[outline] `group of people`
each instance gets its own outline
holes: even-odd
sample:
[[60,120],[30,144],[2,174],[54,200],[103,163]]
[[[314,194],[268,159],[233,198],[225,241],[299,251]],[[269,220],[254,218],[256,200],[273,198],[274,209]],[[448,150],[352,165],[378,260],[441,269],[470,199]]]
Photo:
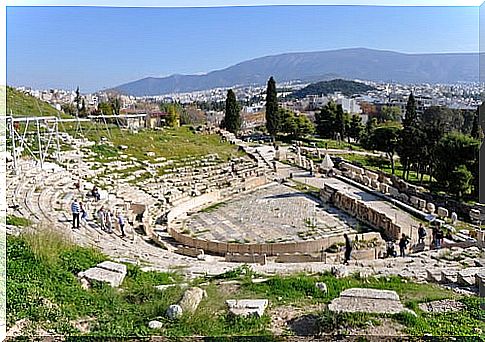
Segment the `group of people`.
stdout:
[[[101,208],[96,212],[97,220],[99,225],[102,230],[108,233],[113,233],[113,218],[116,218],[116,222],[117,222],[121,233],[121,237],[126,237],[125,228],[126,222],[122,213],[119,209],[114,216],[113,212],[109,208],[105,209],[102,205]],[[81,202],[76,199],[75,198],[71,204],[72,222],[72,229],[80,229],[80,218],[87,221],[87,212],[82,202]]]
[[[344,234],[345,243],[344,262],[347,266],[351,258],[352,248],[353,250],[353,244],[351,240],[347,234]],[[406,250],[408,246],[411,241],[411,239],[403,233],[398,243],[400,251],[400,256],[405,258],[406,254]],[[397,253],[394,247],[394,241],[390,240],[386,242],[386,257],[397,257]]]
[[76,199],[75,198],[71,205],[72,219],[72,229],[79,229],[80,227],[80,219],[87,220],[87,212],[85,209],[84,204]]
[[106,209],[102,206],[97,212],[97,217],[100,228],[108,233],[113,233],[113,216],[115,216],[121,233],[121,238],[126,236],[124,228],[125,228],[125,220],[123,215],[121,211],[117,211],[116,215],[113,215],[112,211],[108,208]]

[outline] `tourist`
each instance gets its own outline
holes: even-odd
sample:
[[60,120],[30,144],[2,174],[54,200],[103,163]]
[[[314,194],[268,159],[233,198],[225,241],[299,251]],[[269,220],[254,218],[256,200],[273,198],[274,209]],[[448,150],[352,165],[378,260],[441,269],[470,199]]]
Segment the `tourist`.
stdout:
[[120,230],[122,235],[120,236],[122,237],[126,237],[124,229],[125,225],[125,220],[121,212],[122,211],[118,211],[118,213],[117,218]]
[[424,240],[427,234],[426,230],[423,226],[421,222],[418,229],[418,242],[419,244],[424,243]]
[[104,208],[105,207],[101,206],[97,213],[98,220],[98,224],[99,224],[101,229],[104,231],[105,231],[105,215]]
[[71,205],[72,219],[72,229],[79,229],[79,220],[80,210],[80,206],[77,199],[74,199],[74,200]]
[[436,248],[439,249],[442,247],[444,236],[444,234],[441,228],[438,228],[436,232]]
[[77,190],[80,191],[81,185],[80,180],[77,180],[77,181],[74,185]]
[[95,185],[92,190],[92,195],[95,199],[96,201],[100,201],[100,196],[98,188]]
[[391,240],[388,240],[386,243],[386,256],[389,257],[397,257],[397,253],[395,249],[395,241]]
[[399,242],[400,254],[401,257],[405,257],[405,251],[409,243],[409,238],[403,233],[401,238]]
[[345,243],[345,257],[344,264],[348,265],[348,263],[351,257],[352,247],[352,242],[346,233],[345,235],[344,233]]
[[437,241],[437,227],[435,226],[433,226],[432,231],[432,245],[437,248],[438,244]]
[[110,209],[109,208],[105,211],[104,216],[105,214],[104,220],[105,218],[105,223],[106,231],[111,234],[113,232],[112,227],[112,214]]
[[87,221],[87,212],[84,207],[84,204],[81,202],[79,202],[81,215],[81,219],[84,221]]

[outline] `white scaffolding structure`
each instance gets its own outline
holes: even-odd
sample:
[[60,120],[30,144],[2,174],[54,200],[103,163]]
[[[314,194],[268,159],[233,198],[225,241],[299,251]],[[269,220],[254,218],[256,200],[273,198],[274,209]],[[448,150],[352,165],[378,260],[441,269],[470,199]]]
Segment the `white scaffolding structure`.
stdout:
[[[59,159],[60,153],[58,122],[58,118],[53,116],[35,117],[16,117],[6,116],[7,135],[10,139],[10,148],[12,155],[14,171],[17,171],[20,154],[25,150],[43,167],[45,161],[51,147],[55,149],[55,159]],[[29,142],[29,136],[35,136],[36,145],[31,138]],[[19,126],[23,123],[23,127]]]
[[[86,118],[64,118],[53,116],[40,116],[22,117],[6,116],[6,137],[10,140],[10,144],[7,144],[7,150],[11,151],[14,172],[18,172],[19,159],[22,153],[26,151],[30,154],[35,161],[39,163],[42,169],[48,156],[52,157],[55,161],[60,162],[59,124],[61,124],[61,130],[66,131],[62,123],[76,123],[75,134],[82,133],[81,122],[94,122],[102,120],[106,129],[108,136],[111,137],[111,132],[107,120],[115,120],[118,127],[133,130],[135,129],[129,119],[146,119],[147,114],[117,115],[91,115]],[[53,148],[55,153],[49,153]],[[88,131],[93,128],[88,127]],[[97,131],[97,125],[94,125]],[[35,135],[35,138],[29,138]],[[124,124],[121,120],[125,120]]]

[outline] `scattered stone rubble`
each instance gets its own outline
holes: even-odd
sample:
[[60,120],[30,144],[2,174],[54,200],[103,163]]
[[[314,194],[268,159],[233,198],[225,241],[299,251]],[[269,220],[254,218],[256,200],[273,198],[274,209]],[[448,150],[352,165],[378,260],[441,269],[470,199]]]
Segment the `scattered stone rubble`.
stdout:
[[433,313],[444,313],[454,311],[459,311],[466,308],[466,305],[460,302],[454,300],[450,300],[444,299],[446,300],[440,300],[424,303],[418,305],[421,310],[426,312]]
[[231,300],[226,300],[226,304],[228,307],[230,313],[236,316],[240,316],[247,317],[245,316],[255,315],[258,317],[262,317],[268,304],[268,299],[229,299]]
[[341,292],[340,297],[335,299],[328,305],[328,309],[333,312],[363,312],[385,314],[394,314],[402,312],[414,312],[404,307],[395,291],[360,288],[351,288]]
[[119,287],[122,283],[127,273],[127,269],[125,265],[109,261],[104,261],[96,266],[85,271],[80,272],[78,275],[79,278],[87,280],[89,282],[96,281],[105,282],[109,283],[112,287]]

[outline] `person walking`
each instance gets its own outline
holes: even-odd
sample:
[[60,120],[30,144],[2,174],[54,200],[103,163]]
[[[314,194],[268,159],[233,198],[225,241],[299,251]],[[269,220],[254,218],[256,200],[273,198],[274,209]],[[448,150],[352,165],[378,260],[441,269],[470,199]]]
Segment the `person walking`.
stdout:
[[421,222],[418,229],[418,242],[419,244],[424,243],[425,238],[427,234],[426,230],[423,226]]
[[345,252],[344,256],[345,256],[344,264],[347,265],[348,265],[348,263],[351,258],[352,246],[352,242],[346,233],[345,235],[344,233],[345,243]]
[[112,227],[112,214],[110,209],[108,208],[105,212],[105,223],[106,231],[111,234],[113,232]]
[[72,229],[79,229],[79,223],[80,207],[79,203],[77,199],[74,199],[71,205],[72,219]]
[[126,237],[124,228],[125,226],[125,220],[121,212],[122,211],[119,211],[117,217],[118,223],[121,233],[121,237]]
[[400,254],[401,257],[405,257],[406,256],[405,251],[407,247],[409,242],[409,238],[403,233],[401,238],[399,242]]
[[83,203],[81,202],[79,202],[81,217],[82,220],[86,222],[87,220],[87,212],[85,208]]
[[97,213],[98,223],[99,224],[101,229],[104,231],[106,230],[105,225],[105,215],[104,206],[101,206]]
[[438,228],[436,234],[436,248],[439,249],[442,247],[444,236],[443,230],[440,228]]

